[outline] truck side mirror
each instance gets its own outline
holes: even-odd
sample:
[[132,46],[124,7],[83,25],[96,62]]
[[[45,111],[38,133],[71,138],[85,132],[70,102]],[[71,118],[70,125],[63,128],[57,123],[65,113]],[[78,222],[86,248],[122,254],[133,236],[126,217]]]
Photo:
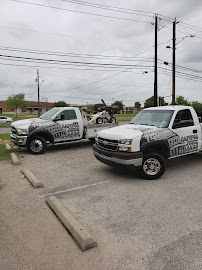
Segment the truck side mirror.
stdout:
[[172,127],[173,129],[180,128],[181,127],[180,122],[180,120],[176,119],[175,120]]

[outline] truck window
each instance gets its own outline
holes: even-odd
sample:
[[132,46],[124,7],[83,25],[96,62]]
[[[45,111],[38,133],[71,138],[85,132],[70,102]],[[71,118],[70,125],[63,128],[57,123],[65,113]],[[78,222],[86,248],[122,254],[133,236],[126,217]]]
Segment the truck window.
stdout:
[[45,113],[41,116],[38,118],[45,120],[49,120],[60,110],[56,108],[54,108],[50,110]]
[[180,110],[177,114],[174,121],[173,128],[180,128],[184,127],[193,126],[194,124],[193,118],[191,113],[189,109],[184,109],[186,110]]
[[164,128],[168,127],[169,123],[174,111],[172,110],[143,110],[133,118],[130,124],[141,125],[149,125]]
[[62,120],[60,119],[65,120],[76,120],[77,118],[75,110],[64,110],[66,111],[61,111],[63,112],[59,113],[55,119],[58,120]]

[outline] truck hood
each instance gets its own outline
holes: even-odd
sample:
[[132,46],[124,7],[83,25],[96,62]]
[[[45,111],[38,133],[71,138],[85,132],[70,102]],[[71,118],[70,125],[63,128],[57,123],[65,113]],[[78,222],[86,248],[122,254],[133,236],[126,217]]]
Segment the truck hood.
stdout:
[[102,130],[103,131],[98,132],[98,136],[102,138],[109,139],[117,140],[126,139],[131,139],[135,138],[140,137],[142,136],[143,132],[151,130],[158,129],[158,128],[154,126],[143,125],[125,124],[127,125],[122,125],[120,126]]
[[16,128],[25,129],[29,130],[28,129],[31,124],[31,123],[36,122],[40,122],[44,121],[42,122],[46,121],[38,118],[30,118],[32,119],[19,120],[12,123],[11,126],[15,127]]

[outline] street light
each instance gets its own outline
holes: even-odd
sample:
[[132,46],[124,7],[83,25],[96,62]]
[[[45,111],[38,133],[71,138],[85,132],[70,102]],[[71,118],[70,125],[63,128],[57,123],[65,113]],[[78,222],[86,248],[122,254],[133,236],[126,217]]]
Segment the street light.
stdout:
[[41,101],[42,103],[44,99],[44,102],[46,102],[46,112],[48,109],[48,98],[42,98]]

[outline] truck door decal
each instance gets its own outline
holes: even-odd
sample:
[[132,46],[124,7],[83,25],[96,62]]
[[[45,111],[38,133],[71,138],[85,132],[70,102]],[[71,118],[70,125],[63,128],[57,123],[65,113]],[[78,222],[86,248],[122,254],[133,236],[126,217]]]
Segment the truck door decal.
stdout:
[[170,151],[170,157],[178,156],[183,155],[194,152],[198,150],[198,136],[199,135],[195,134],[189,136],[185,136],[181,137],[171,130],[167,128],[151,128],[153,129],[149,129],[141,130],[143,134],[142,137],[141,141],[141,145],[147,142],[155,141],[160,140],[166,140],[168,143]]
[[53,135],[54,139],[72,138],[79,137],[79,123],[77,122],[75,122],[71,124],[63,124],[61,125],[56,122],[48,120],[46,121],[34,121],[30,124],[29,129],[29,133],[34,130],[39,129],[47,130],[48,131]]

